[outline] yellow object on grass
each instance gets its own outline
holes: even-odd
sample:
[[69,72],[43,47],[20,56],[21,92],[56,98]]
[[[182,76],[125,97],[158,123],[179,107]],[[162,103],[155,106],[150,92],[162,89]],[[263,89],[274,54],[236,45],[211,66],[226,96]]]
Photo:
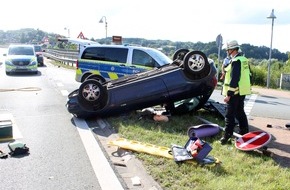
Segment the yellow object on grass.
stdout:
[[[174,159],[173,155],[171,154],[171,150],[169,147],[159,146],[147,143],[145,143],[133,140],[129,140],[124,138],[119,138],[119,139],[111,141],[110,140],[108,144],[113,146],[117,146],[121,148],[138,152],[146,153],[149,154],[163,157],[167,158]],[[210,156],[209,156],[204,159],[205,160],[204,163],[199,163],[195,160],[188,160],[185,162],[189,162],[194,164],[198,164],[215,165],[220,163],[220,162],[217,158]]]

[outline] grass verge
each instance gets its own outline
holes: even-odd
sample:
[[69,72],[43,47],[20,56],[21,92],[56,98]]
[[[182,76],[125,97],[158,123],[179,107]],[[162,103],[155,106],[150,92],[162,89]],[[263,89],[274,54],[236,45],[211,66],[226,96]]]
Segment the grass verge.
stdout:
[[[289,168],[282,168],[269,157],[264,155],[257,151],[247,152],[242,152],[235,148],[233,143],[230,145],[220,145],[219,140],[221,134],[214,137],[208,137],[203,139],[211,145],[213,149],[209,154],[219,159],[222,163],[216,166],[212,167],[186,163],[178,164],[167,158],[135,152],[135,154],[143,163],[149,174],[160,184],[163,189],[174,190],[201,189],[205,190],[228,189],[242,190],[247,189],[262,189],[266,190],[289,189],[290,185],[290,172]],[[168,122],[156,122],[150,118],[144,117],[140,119],[140,115],[134,113],[124,116],[108,118],[108,122],[117,130],[119,136],[131,140],[135,140],[156,145],[169,147],[173,144],[184,145],[188,139],[187,131],[188,127],[202,124],[195,116],[198,115],[212,122],[223,126],[224,122],[221,118],[205,110],[201,110],[193,114],[188,114],[180,116],[171,116]]]

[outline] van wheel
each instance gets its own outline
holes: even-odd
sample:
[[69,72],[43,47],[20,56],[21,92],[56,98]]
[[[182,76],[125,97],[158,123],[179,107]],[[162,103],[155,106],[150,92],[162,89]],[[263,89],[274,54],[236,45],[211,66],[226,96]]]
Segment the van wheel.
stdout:
[[210,65],[206,56],[203,52],[199,51],[192,51],[190,52],[189,52],[185,55],[183,63],[184,67],[185,73],[190,79],[196,80],[201,79],[207,76],[210,72]]
[[104,83],[106,80],[102,77],[98,75],[92,74],[88,76],[85,80],[85,81],[91,79],[98,81],[101,83]]
[[81,107],[88,111],[96,111],[101,109],[106,105],[108,94],[107,96],[107,91],[103,85],[98,81],[96,80],[90,79],[85,81],[79,86],[78,100],[79,102]]

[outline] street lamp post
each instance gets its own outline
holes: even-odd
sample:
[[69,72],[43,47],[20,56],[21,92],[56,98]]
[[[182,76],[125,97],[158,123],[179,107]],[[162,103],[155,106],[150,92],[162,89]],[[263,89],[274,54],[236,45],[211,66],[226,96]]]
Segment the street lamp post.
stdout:
[[271,35],[271,41],[270,46],[269,57],[268,68],[267,83],[267,88],[269,88],[270,82],[270,71],[271,61],[272,47],[273,31],[274,23],[274,19],[276,19],[276,16],[274,14],[274,9],[272,9],[272,11],[270,15],[271,16],[266,17],[269,19],[272,19]]
[[[107,21],[106,16],[104,16],[100,19],[99,23],[103,23],[105,20],[105,26],[106,36],[106,40],[107,38]],[[103,22],[103,20],[104,20],[104,21]]]
[[67,30],[68,36],[69,39],[70,37],[70,29],[66,27],[65,26],[64,30]]

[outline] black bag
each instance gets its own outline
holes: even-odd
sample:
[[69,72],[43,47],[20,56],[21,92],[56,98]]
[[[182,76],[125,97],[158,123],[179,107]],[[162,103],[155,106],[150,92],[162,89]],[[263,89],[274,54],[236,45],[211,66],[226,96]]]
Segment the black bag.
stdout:
[[27,145],[19,141],[12,141],[14,142],[10,142],[8,145],[9,148],[11,152],[9,152],[9,155],[14,156],[22,155],[24,154],[28,154],[29,152],[29,148],[26,146]]

